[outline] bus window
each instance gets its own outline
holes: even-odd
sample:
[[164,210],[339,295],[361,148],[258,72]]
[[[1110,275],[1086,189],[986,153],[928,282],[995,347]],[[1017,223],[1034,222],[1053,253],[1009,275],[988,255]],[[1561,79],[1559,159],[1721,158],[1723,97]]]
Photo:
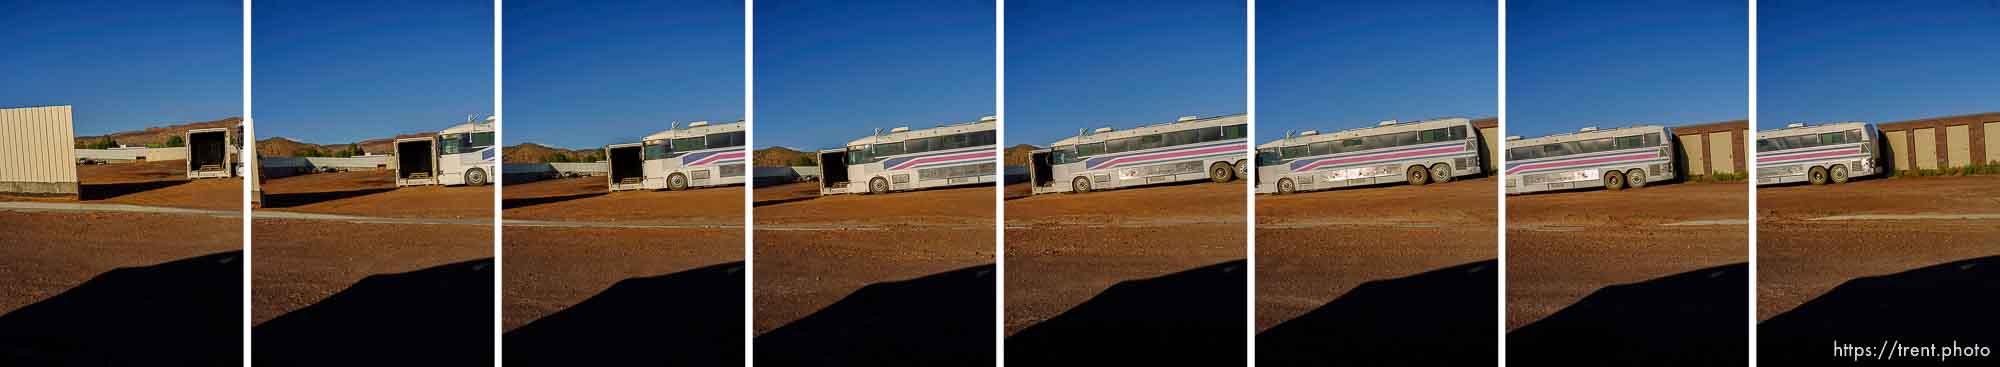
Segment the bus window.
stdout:
[[1200,128],[1195,130],[1198,137],[1198,141],[1203,142],[1207,142],[1223,140],[1221,127],[1207,127],[1205,128]]
[[1282,159],[1277,152],[1267,149],[1265,150],[1259,150],[1256,156],[1257,165],[1264,166],[1276,165],[1281,163]]
[[847,154],[847,163],[851,165],[868,163],[872,161],[869,152],[870,146],[856,146],[854,147],[849,147]]
[[1115,139],[1105,142],[1106,146],[1106,153],[1119,153],[1133,150],[1129,149],[1130,143],[1137,139],[1131,138],[1122,138],[1118,139]]
[[1655,133],[1653,134],[1646,134],[1643,136],[1644,140],[1643,144],[1647,147],[1651,147],[1660,145],[1661,143],[1662,134]]
[[727,132],[723,133],[707,134],[705,147],[710,148],[719,148],[739,146],[743,145],[743,132]]
[[1151,134],[1138,137],[1138,140],[1130,148],[1133,150],[1140,150],[1157,148],[1165,146],[1164,141],[1164,137],[1160,134]]
[[970,137],[964,134],[954,134],[940,137],[939,136],[942,147],[938,148],[939,150],[963,148],[971,146],[970,143]]
[[1394,135],[1396,140],[1394,146],[1402,146],[1416,144],[1419,142],[1417,132],[1404,132],[1402,133],[1398,133]]
[[1454,126],[1450,128],[1449,134],[1449,138],[1453,140],[1460,140],[1468,138],[1468,132],[1466,126]]
[[1840,144],[1848,143],[1845,133],[1838,132],[1836,133],[1825,133],[1819,135],[1819,142],[1821,145]]
[[1449,134],[1448,129],[1442,128],[1438,129],[1434,129],[1421,131],[1419,135],[1419,141],[1422,143],[1427,143],[1449,141]]
[[972,146],[980,146],[993,145],[997,143],[997,133],[993,130],[986,130],[972,133]]
[[1643,147],[1644,140],[1642,136],[1635,135],[1616,138],[1612,149],[1617,150],[1638,148]]
[[904,154],[904,144],[896,143],[887,143],[885,144],[878,144],[872,145],[872,155],[878,157],[884,157]]
[[1758,152],[1766,152],[1770,151],[1775,150],[1772,144],[1770,139],[1758,139],[1756,143]]
[[439,154],[456,154],[461,153],[464,149],[465,142],[462,134],[450,134],[440,136],[436,139],[440,142],[439,149]]
[[1845,132],[1847,136],[1847,142],[1853,143],[1862,142],[1867,139],[1863,139],[1864,135],[1861,130],[1850,130]]
[[668,157],[669,152],[668,147],[660,141],[656,140],[654,141],[649,141],[644,143],[644,160],[649,160],[664,159]]
[[1104,153],[1105,149],[1104,143],[1088,143],[1086,144],[1080,144],[1076,146],[1076,156],[1081,157],[1087,157]]
[[1050,164],[1056,165],[1072,163],[1077,160],[1076,151],[1069,146],[1051,148],[1049,156]]
[[927,138],[910,139],[902,143],[904,147],[903,151],[907,154],[910,153],[920,153],[932,150],[930,146],[931,139]]
[[1199,138],[1199,134],[1197,130],[1185,130],[1166,133],[1167,142],[1165,143],[1169,146],[1192,144],[1200,142]]
[[1280,152],[1282,159],[1294,159],[1306,156],[1308,155],[1308,148],[1305,146],[1290,146],[1281,148]]
[[1329,141],[1327,142],[1320,142],[1312,143],[1308,146],[1309,148],[1307,154],[1314,156],[1330,154],[1334,154],[1333,149],[1334,142]]
[[1235,139],[1244,138],[1247,133],[1247,125],[1230,125],[1222,127],[1222,133],[1223,139]]
[[475,149],[489,147],[494,145],[494,132],[478,132],[470,134],[469,149]]
[[695,137],[672,139],[672,150],[676,152],[687,152],[704,149],[705,147],[705,137],[699,136]]

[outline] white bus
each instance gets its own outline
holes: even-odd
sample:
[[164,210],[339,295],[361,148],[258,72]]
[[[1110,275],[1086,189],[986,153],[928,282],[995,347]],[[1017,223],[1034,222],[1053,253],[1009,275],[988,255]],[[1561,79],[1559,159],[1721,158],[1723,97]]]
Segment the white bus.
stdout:
[[1048,148],[1031,151],[1029,175],[1032,193],[1085,192],[1135,186],[1206,179],[1224,183],[1247,175],[1247,115],[1238,114],[1211,118],[1183,117],[1174,122],[1149,125],[1129,130],[1115,131],[1108,127],[1100,128],[1055,142]]
[[822,195],[853,193],[881,194],[896,191],[994,182],[997,175],[997,119],[991,115],[974,122],[944,125],[933,128],[917,130],[901,127],[852,141],[846,148],[823,150],[818,153],[818,165],[821,170],[820,189]]
[[1757,143],[1758,185],[1770,184],[1808,182],[1815,185],[1829,183],[1845,183],[1851,178],[1883,173],[1884,169],[1878,165],[1879,150],[1876,146],[1876,130],[1874,126],[1863,122],[1845,122],[1810,126],[1800,123],[1791,124],[1784,128],[1758,132]]
[[397,163],[397,186],[442,185],[484,185],[490,183],[498,153],[493,125],[495,118],[490,116],[483,121],[470,119],[466,122],[440,131],[436,136],[398,139],[393,142]]
[[642,143],[609,145],[605,149],[609,171],[607,177],[610,191],[634,190],[683,189],[744,183],[746,158],[744,125],[742,121],[720,124],[698,121],[689,124],[684,128],[678,126],[644,137]]
[[1513,194],[1600,186],[1611,190],[1645,187],[1648,183],[1670,180],[1676,177],[1675,156],[1671,131],[1657,124],[1605,130],[1585,128],[1575,132],[1528,139],[1509,138],[1506,142],[1507,160],[1504,173],[1507,193]]
[[1414,122],[1383,121],[1376,126],[1324,134],[1308,131],[1260,145],[1257,158],[1257,189],[1259,193],[1287,193],[1396,182],[1418,185],[1448,182],[1459,176],[1475,175],[1482,172],[1477,130],[1466,118],[1446,118]]

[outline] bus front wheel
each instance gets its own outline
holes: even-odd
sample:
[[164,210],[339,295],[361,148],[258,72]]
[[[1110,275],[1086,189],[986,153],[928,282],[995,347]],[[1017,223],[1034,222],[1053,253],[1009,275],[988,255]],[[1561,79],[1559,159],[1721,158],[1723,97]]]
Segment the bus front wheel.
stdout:
[[1827,175],[1827,170],[1823,167],[1816,166],[1809,169],[1808,176],[1808,182],[1813,185],[1821,185],[1826,184],[1828,180]]
[[1437,183],[1443,183],[1450,182],[1453,178],[1453,171],[1447,163],[1438,163],[1430,166],[1431,181]]
[[889,192],[889,185],[887,180],[879,177],[878,177],[871,180],[869,190],[870,194],[885,194]]
[[1091,182],[1085,177],[1078,177],[1073,180],[1072,187],[1072,191],[1078,193],[1085,193],[1091,191]]
[[485,171],[480,168],[472,168],[465,173],[465,180],[467,185],[476,186],[482,186],[488,183]]
[[1844,165],[1834,165],[1829,170],[1829,176],[1832,183],[1839,184],[1846,183],[1850,177]]
[[1235,170],[1228,162],[1219,162],[1212,165],[1210,170],[1212,181],[1218,183],[1227,182],[1233,179]]
[[1608,190],[1621,190],[1626,187],[1625,176],[1621,171],[1610,171],[1605,173],[1604,174],[1604,187]]
[[1407,180],[1409,185],[1424,185],[1430,182],[1430,177],[1429,170],[1422,166],[1411,166],[1407,172]]
[[1276,193],[1280,195],[1286,195],[1295,193],[1296,189],[1294,182],[1288,178],[1284,178],[1278,182],[1277,191]]
[[1642,188],[1648,184],[1646,173],[1641,169],[1633,169],[1626,172],[1624,176],[1628,187],[1635,189]]
[[678,191],[687,189],[689,185],[685,175],[678,173],[668,176],[668,189],[672,191]]

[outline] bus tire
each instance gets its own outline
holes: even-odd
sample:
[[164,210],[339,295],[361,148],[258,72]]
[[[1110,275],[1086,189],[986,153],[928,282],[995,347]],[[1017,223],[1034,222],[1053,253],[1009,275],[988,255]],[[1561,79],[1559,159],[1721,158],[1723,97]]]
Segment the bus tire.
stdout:
[[1233,164],[1236,169],[1236,177],[1241,178],[1246,178],[1251,177],[1249,170],[1249,166],[1247,165],[1245,160],[1238,160]]
[[674,173],[669,176],[667,180],[668,189],[671,191],[680,191],[688,188],[688,183],[686,177],[680,173]]
[[1282,178],[1277,184],[1276,194],[1281,195],[1288,195],[1296,192],[1295,182],[1288,178]]
[[1850,178],[1847,169],[1842,165],[1834,165],[1829,170],[1829,178],[1832,183],[1837,184],[1842,184],[1848,182]]
[[887,180],[878,176],[877,178],[870,180],[869,193],[878,195],[889,193],[889,184]]
[[467,185],[476,186],[482,186],[487,184],[488,182],[485,171],[480,168],[472,168],[465,172],[464,177]]
[[1076,177],[1072,183],[1072,192],[1079,193],[1085,193],[1091,191],[1091,187],[1090,180],[1085,177]]
[[1453,180],[1453,171],[1447,163],[1438,163],[1431,166],[1429,170],[1431,177],[1431,181],[1435,183],[1446,183]]
[[1627,171],[1624,176],[1627,186],[1634,189],[1644,188],[1648,184],[1648,180],[1644,170],[1635,168]]
[[1808,182],[1813,185],[1822,185],[1828,183],[1827,172],[1828,171],[1825,167],[1817,166],[1809,168],[1808,175]]
[[1623,173],[1619,171],[1609,171],[1604,174],[1604,185],[1607,190],[1621,190],[1627,187]]
[[1408,169],[1406,176],[1409,185],[1424,185],[1429,183],[1430,177],[1429,170],[1420,165],[1418,166],[1413,166]]
[[1218,162],[1211,165],[1210,171],[1211,181],[1221,183],[1233,180],[1235,175],[1235,170],[1230,163],[1224,162]]

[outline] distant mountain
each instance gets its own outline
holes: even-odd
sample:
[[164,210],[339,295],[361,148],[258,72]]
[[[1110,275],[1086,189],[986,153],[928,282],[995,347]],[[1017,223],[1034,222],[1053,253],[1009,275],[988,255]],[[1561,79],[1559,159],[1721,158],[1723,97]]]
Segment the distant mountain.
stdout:
[[1041,148],[1027,144],[1020,144],[1008,148],[1004,151],[1003,160],[1004,165],[1011,166],[1024,166],[1028,164],[1031,151]]
[[196,129],[234,127],[241,124],[241,117],[231,117],[218,120],[170,125],[163,127],[153,127],[142,130],[117,132],[105,135],[75,136],[75,142],[79,144],[95,143],[108,136],[121,145],[132,146],[144,146],[154,144],[165,144],[170,137],[184,135],[186,131]]
[[597,149],[568,149],[546,146],[534,143],[523,143],[503,148],[502,156],[503,162],[512,163],[528,163],[571,162],[587,162],[600,160],[602,155]]
[[760,167],[816,166],[816,152],[802,152],[783,147],[772,147],[753,151],[753,167]]

